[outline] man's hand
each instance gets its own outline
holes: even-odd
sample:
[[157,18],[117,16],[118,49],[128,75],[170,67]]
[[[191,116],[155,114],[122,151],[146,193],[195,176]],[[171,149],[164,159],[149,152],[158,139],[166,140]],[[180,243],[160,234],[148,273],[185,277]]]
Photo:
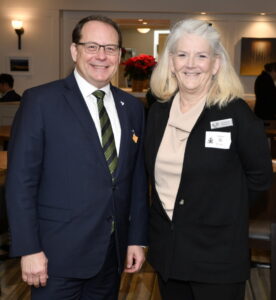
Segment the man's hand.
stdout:
[[46,286],[46,284],[48,277],[47,267],[48,261],[43,251],[38,253],[32,254],[24,256],[22,256],[21,260],[22,278],[24,282],[25,282],[29,285],[33,285],[36,287],[42,286]]
[[134,246],[128,246],[127,253],[126,262],[126,266],[124,270],[124,272],[129,273],[133,273],[138,272],[141,268],[145,260],[145,255],[144,248],[140,246],[132,245]]

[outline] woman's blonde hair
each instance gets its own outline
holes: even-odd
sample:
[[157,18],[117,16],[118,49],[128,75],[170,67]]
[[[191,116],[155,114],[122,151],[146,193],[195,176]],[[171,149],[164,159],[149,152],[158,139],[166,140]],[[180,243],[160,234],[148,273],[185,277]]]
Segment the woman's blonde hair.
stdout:
[[177,43],[185,34],[194,34],[202,37],[208,41],[215,56],[219,57],[220,61],[220,66],[217,74],[213,77],[211,86],[206,99],[207,106],[218,104],[219,106],[223,106],[232,100],[237,97],[243,97],[243,88],[239,78],[234,69],[227,53],[220,41],[220,35],[211,24],[201,20],[191,19],[186,19],[175,24],[170,33],[166,42],[165,48],[152,75],[150,82],[152,93],[161,100],[169,100],[178,90],[178,86],[176,78],[172,73],[170,67],[170,55],[175,52]]

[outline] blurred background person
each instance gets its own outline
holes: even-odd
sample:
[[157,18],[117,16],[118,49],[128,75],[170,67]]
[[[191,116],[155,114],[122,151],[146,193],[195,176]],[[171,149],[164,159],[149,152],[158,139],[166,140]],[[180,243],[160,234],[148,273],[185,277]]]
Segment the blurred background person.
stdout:
[[275,87],[276,79],[276,62],[272,62],[264,65],[264,69],[261,74],[257,77],[255,82],[254,89],[256,97],[256,102],[254,110],[258,117],[264,120],[276,120],[276,85]]
[[14,83],[14,79],[11,75],[2,73],[4,74],[0,74],[0,93],[2,94],[0,98],[0,102],[6,102],[19,101],[21,100],[21,96],[14,91],[13,87]]
[[204,21],[191,19],[178,22],[173,28],[168,38],[165,49],[151,78],[151,90],[158,99],[152,106],[149,113],[146,137],[146,163],[152,184],[149,256],[149,261],[158,273],[159,285],[162,299],[169,300],[244,300],[245,283],[249,276],[248,221],[249,198],[259,191],[267,189],[271,185],[272,172],[271,159],[262,121],[258,119],[242,98],[243,89],[239,79],[221,42],[218,32],[209,24]]

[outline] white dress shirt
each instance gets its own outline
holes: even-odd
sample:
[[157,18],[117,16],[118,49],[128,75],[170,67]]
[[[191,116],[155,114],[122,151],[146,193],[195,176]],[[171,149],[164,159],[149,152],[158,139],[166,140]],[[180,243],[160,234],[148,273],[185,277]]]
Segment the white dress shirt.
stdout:
[[[93,120],[100,140],[102,144],[101,124],[100,123],[97,103],[97,99],[92,93],[98,89],[86,80],[78,73],[76,69],[74,71],[74,75],[83,97],[89,110],[91,116]],[[120,123],[117,112],[113,95],[110,88],[110,83],[99,90],[105,91],[104,104],[105,108],[108,114],[111,124],[114,136],[116,148],[117,152],[118,157],[119,155],[121,136],[121,128]]]

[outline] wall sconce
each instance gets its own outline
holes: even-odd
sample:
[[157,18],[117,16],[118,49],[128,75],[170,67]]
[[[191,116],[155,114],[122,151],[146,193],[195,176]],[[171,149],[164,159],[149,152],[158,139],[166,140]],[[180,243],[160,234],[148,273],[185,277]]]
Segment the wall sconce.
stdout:
[[19,20],[12,20],[12,27],[14,28],[16,33],[18,37],[18,49],[21,49],[21,35],[24,33],[23,22]]
[[137,31],[141,33],[145,33],[144,34],[149,32],[150,30],[150,28],[137,28]]

